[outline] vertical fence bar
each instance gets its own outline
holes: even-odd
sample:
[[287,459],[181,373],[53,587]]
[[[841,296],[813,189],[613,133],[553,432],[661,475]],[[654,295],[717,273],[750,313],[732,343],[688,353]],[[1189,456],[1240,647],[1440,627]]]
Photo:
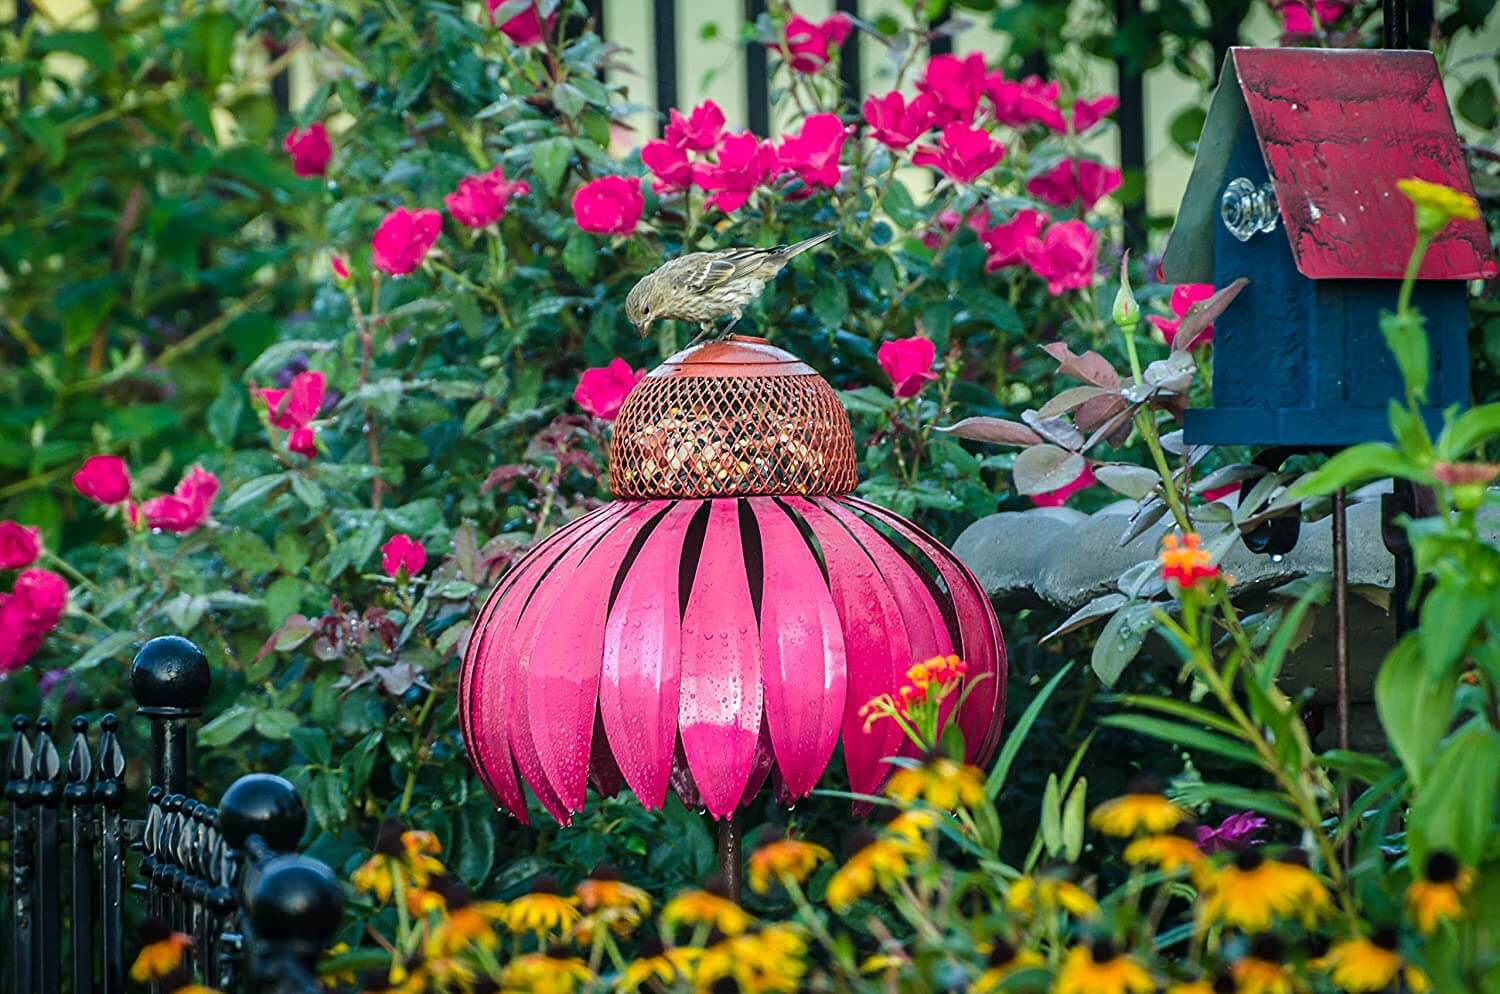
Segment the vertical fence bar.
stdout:
[[[768,56],[765,46],[752,43],[744,48],[746,64],[746,118],[749,129],[756,134],[764,137],[770,134],[770,113]],[[754,25],[767,10],[766,0],[744,0],[744,19],[747,24]]]
[[[863,73],[861,47],[862,32],[856,28],[849,35],[842,46],[839,70],[840,78],[847,97],[857,106],[863,101]],[[836,0],[835,6],[837,11],[844,13],[855,19],[859,18],[859,0]]]
[[1412,0],[1408,14],[1408,24],[1409,46],[1421,49],[1431,48],[1432,35],[1435,18],[1435,0]]
[[1403,49],[1409,46],[1409,28],[1407,4],[1406,0],[1383,0],[1382,12],[1383,40],[1385,49]]
[[122,810],[126,793],[124,781],[126,765],[124,753],[117,736],[118,720],[114,714],[106,714],[101,721],[101,734],[95,766],[96,775],[94,796],[100,807],[101,905],[99,914],[102,961],[101,994],[125,994],[125,977],[123,923],[123,907],[126,837]]
[[658,115],[665,119],[670,109],[678,106],[678,57],[676,0],[653,0],[652,38],[655,63],[655,98]]
[[[1137,69],[1132,69],[1128,56],[1119,56],[1115,61],[1118,76],[1120,105],[1117,114],[1120,149],[1120,164],[1128,182],[1140,193],[1124,206],[1124,232],[1126,244],[1139,253],[1146,245],[1145,103],[1143,73]],[[1140,0],[1115,0],[1116,24],[1122,29],[1128,20],[1140,14]]]
[[9,756],[5,794],[10,806],[11,826],[10,878],[10,917],[12,945],[10,951],[12,991],[20,994],[34,990],[32,885],[34,848],[33,821],[30,786],[33,752],[27,733],[29,721],[18,715],[12,722],[13,732]]
[[79,716],[72,721],[73,736],[68,753],[68,781],[63,793],[71,815],[71,902],[70,927],[73,994],[94,994],[95,929],[96,925],[94,866],[99,854],[96,847],[98,815],[93,786],[93,762],[87,738],[88,720]]
[[[930,54],[934,56],[953,54],[954,45],[952,35],[946,32],[940,32],[932,36],[929,43]],[[948,23],[952,15],[949,7],[945,7],[939,15],[932,19],[930,27],[935,31]]]
[[40,994],[61,994],[61,875],[59,810],[62,794],[60,757],[51,736],[52,722],[44,716],[36,722],[37,735],[33,743],[33,768],[32,799],[35,812],[36,877],[35,906],[36,991]]

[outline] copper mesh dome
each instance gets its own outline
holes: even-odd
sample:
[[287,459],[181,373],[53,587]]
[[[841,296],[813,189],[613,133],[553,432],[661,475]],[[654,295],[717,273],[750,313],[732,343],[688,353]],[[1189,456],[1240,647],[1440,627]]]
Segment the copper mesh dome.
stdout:
[[630,393],[615,424],[610,455],[610,486],[619,498],[640,499],[768,495],[826,495],[851,493],[856,483],[856,460],[850,423],[833,388],[798,358],[757,338],[736,336],[679,352],[642,379]]

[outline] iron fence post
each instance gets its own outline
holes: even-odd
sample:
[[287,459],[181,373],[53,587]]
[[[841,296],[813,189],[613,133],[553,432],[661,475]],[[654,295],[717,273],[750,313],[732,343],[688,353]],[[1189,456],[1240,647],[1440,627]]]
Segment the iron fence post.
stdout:
[[124,781],[126,766],[125,756],[117,736],[118,720],[114,714],[106,714],[99,724],[102,730],[95,766],[95,783],[93,794],[100,807],[101,898],[100,925],[102,963],[102,994],[123,994],[125,987],[123,928],[123,903],[126,841],[123,809],[126,793]]
[[94,865],[100,854],[96,846],[98,817],[93,784],[93,762],[87,738],[88,720],[80,716],[71,723],[73,734],[68,755],[68,781],[63,791],[64,799],[71,809],[71,953],[73,994],[94,994],[95,929],[97,922],[94,885]]
[[12,736],[5,790],[11,816],[10,893],[11,975],[13,992],[26,992],[34,989],[33,962],[33,936],[32,879],[34,854],[30,787],[33,753],[27,733],[29,721],[21,715],[12,720]]

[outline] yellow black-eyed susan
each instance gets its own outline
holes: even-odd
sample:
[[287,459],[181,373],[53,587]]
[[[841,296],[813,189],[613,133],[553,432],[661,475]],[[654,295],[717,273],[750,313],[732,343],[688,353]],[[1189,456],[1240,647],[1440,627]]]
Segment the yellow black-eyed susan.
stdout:
[[642,914],[649,914],[652,904],[649,894],[642,889],[623,881],[617,868],[603,863],[591,873],[589,878],[580,882],[574,890],[580,908],[585,914],[607,909],[632,909]]
[[1434,933],[1441,922],[1460,918],[1465,914],[1464,900],[1474,884],[1474,872],[1462,866],[1455,855],[1445,850],[1436,850],[1429,855],[1424,866],[1422,877],[1411,884],[1407,891],[1407,908],[1418,928],[1425,936]]
[[1264,933],[1278,917],[1298,918],[1306,924],[1314,923],[1331,908],[1331,900],[1325,884],[1308,868],[1294,861],[1266,859],[1256,849],[1246,849],[1237,854],[1233,862],[1216,870],[1205,880],[1198,908],[1201,926],[1219,923],[1233,926],[1252,934]]
[[1019,949],[1005,939],[997,937],[992,943],[988,955],[986,968],[969,987],[969,994],[994,994],[1013,975],[1021,970],[1043,966],[1046,960],[1037,952],[1027,949]]
[[942,821],[941,816],[928,809],[915,808],[900,812],[884,826],[883,832],[903,839],[915,845],[927,846],[927,842],[931,832]]
[[1327,973],[1334,984],[1349,994],[1367,994],[1387,990],[1399,975],[1410,994],[1424,994],[1431,989],[1430,981],[1421,969],[1405,962],[1399,950],[1399,936],[1396,928],[1384,927],[1374,931],[1370,937],[1352,937],[1337,942],[1313,966]]
[[1162,795],[1157,781],[1142,778],[1130,784],[1126,793],[1101,804],[1094,809],[1089,819],[1091,825],[1106,835],[1125,838],[1141,834],[1161,834],[1169,832],[1187,820],[1188,813]]
[[466,884],[443,876],[430,881],[442,896],[443,915],[429,933],[425,951],[428,960],[435,962],[456,955],[472,945],[482,949],[493,950],[498,947],[499,941],[493,926],[506,914],[506,906],[498,902],[475,902]]
[[1097,901],[1082,888],[1058,873],[1043,871],[1035,875],[1025,876],[1010,882],[1006,891],[1006,906],[1014,914],[1030,917],[1039,914],[1054,914],[1060,910],[1078,919],[1092,919],[1101,912]]
[[841,914],[849,910],[856,902],[872,893],[877,886],[890,886],[909,874],[913,862],[924,858],[929,854],[926,844],[898,835],[888,835],[876,838],[859,848],[830,878],[825,896],[830,908]]
[[1247,954],[1232,965],[1230,971],[1235,984],[1236,994],[1292,994],[1305,988],[1303,984],[1285,965],[1286,948],[1278,938],[1268,935],[1260,935],[1254,940]]
[[217,990],[206,985],[198,983],[188,971],[179,967],[168,972],[158,979],[159,990],[164,994],[220,994]]
[[752,890],[760,894],[768,893],[774,883],[789,880],[800,885],[812,874],[819,864],[832,858],[832,854],[823,846],[775,832],[755,850],[748,862],[748,877]]
[[130,968],[130,977],[139,983],[162,979],[182,965],[185,951],[193,945],[193,939],[186,934],[174,931],[160,918],[148,918],[141,928],[142,949]]
[[560,894],[556,880],[548,874],[537,877],[529,893],[509,903],[504,910],[502,919],[509,930],[515,934],[533,933],[540,937],[563,934],[574,927],[580,919],[576,897],[565,897]]
[[695,947],[664,948],[658,940],[651,939],[642,944],[638,958],[626,964],[618,983],[619,990],[627,992],[633,991],[652,981],[658,982],[661,986],[670,987],[675,983],[691,978],[703,951]]
[[1236,984],[1231,974],[1226,971],[1218,974],[1211,979],[1205,978],[1194,980],[1177,982],[1166,986],[1165,994],[1237,994]]
[[899,768],[892,776],[885,789],[886,796],[909,805],[919,799],[940,810],[951,811],[962,805],[967,808],[977,807],[985,801],[985,776],[977,767],[957,762],[944,755],[932,755],[920,766]]
[[444,872],[444,867],[435,854],[442,850],[434,833],[418,830],[407,830],[399,819],[387,818],[378,828],[373,854],[351,874],[351,882],[355,888],[384,902],[392,898],[398,877],[408,886],[425,887],[432,876]]
[[720,878],[709,881],[702,889],[688,891],[675,896],[663,907],[661,919],[669,929],[684,926],[694,927],[705,926],[717,930],[727,936],[736,936],[746,931],[753,923],[753,917],[730,897],[725,883]]
[[1135,959],[1106,940],[1098,940],[1090,947],[1076,946],[1068,951],[1053,989],[1054,994],[1151,994],[1158,988],[1148,971]]
[[1207,858],[1192,836],[1191,830],[1184,824],[1166,834],[1145,835],[1131,841],[1125,849],[1123,857],[1127,864],[1134,866],[1154,866],[1169,874],[1184,869],[1195,870],[1205,867]]
[[530,953],[511,960],[502,973],[503,990],[528,991],[537,994],[570,994],[593,983],[594,975],[583,960],[556,949],[547,952]]
[[805,955],[806,941],[797,926],[783,923],[765,927],[757,932],[728,937],[708,947],[698,962],[695,981],[699,989],[714,989],[721,981],[732,981],[740,990],[766,994],[796,994],[806,971]]

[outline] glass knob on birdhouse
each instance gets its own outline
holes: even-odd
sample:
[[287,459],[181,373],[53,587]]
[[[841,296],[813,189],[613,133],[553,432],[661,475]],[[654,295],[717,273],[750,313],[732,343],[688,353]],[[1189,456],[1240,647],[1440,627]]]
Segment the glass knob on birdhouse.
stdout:
[[1249,178],[1239,177],[1230,182],[1222,195],[1220,205],[1220,215],[1227,229],[1241,242],[1247,241],[1258,232],[1270,232],[1276,229],[1278,218],[1278,208],[1273,187],[1269,182],[1258,187]]

